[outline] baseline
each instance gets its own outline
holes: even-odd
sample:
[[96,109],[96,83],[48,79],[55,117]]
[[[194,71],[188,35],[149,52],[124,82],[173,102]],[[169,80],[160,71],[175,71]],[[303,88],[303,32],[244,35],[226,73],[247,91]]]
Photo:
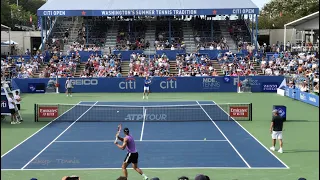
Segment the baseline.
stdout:
[[83,102],[81,101],[66,111],[56,118],[49,122],[41,128],[34,133],[18,144],[2,155],[1,158],[5,156],[12,151],[28,140],[37,134],[53,122],[68,112],[81,103]]
[[80,116],[71,124],[63,131],[54,139],[45,147],[35,156],[26,164],[20,169],[24,169],[26,167],[36,158],[44,151],[56,140],[61,136],[70,128],[84,115],[93,107],[94,107],[94,105],[98,103],[98,101],[94,104]]

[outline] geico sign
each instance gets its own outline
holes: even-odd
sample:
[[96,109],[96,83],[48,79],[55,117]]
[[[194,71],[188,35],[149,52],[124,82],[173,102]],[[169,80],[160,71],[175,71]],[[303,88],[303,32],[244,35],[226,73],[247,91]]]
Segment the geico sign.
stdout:
[[96,79],[74,79],[70,81],[74,84],[72,85],[98,85],[98,80]]

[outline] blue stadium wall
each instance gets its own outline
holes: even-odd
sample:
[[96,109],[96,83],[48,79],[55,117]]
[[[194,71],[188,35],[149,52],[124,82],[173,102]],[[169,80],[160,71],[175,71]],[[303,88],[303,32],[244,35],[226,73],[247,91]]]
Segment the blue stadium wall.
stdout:
[[[164,77],[160,77],[158,78],[154,78],[151,88],[151,92],[236,92],[237,88],[238,78],[234,77]],[[74,84],[73,92],[83,93],[106,92],[143,92],[144,78],[136,77],[131,77],[129,78],[73,78]],[[252,92],[275,92],[284,79],[282,76],[254,76],[249,78],[252,86]],[[12,79],[12,89],[19,89],[24,93],[35,93],[34,87],[38,84],[47,85],[49,78],[36,78],[32,79]],[[59,87],[61,93],[65,92],[65,78],[59,79],[60,89]],[[240,80],[245,79],[242,76]]]

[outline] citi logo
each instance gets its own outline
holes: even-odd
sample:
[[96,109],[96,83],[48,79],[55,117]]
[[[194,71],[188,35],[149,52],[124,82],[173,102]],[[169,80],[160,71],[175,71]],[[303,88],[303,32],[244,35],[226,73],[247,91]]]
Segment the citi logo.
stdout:
[[136,89],[136,82],[135,78],[131,77],[127,78],[126,77],[125,81],[120,82],[119,84],[119,88],[124,90],[127,89]]
[[177,87],[177,79],[173,77],[170,77],[165,80],[166,81],[161,81],[160,84],[160,88],[163,89],[176,89]]

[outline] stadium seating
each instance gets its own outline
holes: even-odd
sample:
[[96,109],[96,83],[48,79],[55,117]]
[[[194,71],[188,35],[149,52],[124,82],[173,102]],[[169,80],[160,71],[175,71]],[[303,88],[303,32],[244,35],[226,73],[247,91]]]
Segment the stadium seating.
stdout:
[[[145,48],[146,47],[145,36],[146,26],[144,21],[131,21],[133,22],[127,21],[120,21],[119,24],[119,31],[117,37],[117,42],[116,49],[119,50],[140,50]],[[129,22],[130,24],[130,28],[128,28],[129,26]]]
[[183,47],[183,37],[182,22],[178,21],[173,21],[171,24],[171,39],[169,39],[170,37],[170,35],[168,27],[168,22],[166,21],[157,21],[155,25],[156,27],[156,35],[155,44],[156,50],[161,50],[174,48],[172,49],[182,49]]
[[148,59],[145,55],[137,54],[132,54],[130,59],[128,76],[130,77],[135,76],[144,76],[148,75],[155,76],[170,76],[170,63],[166,56],[165,55],[161,56],[156,56],[153,58]]
[[228,49],[226,42],[221,34],[220,27],[218,21],[213,21],[213,37],[211,37],[211,20],[202,19],[198,17],[194,19],[193,18],[192,24],[194,31],[195,42],[196,42],[198,49],[205,50],[203,49],[207,49],[214,50],[212,49],[224,50]]
[[108,55],[101,56],[97,55],[93,55],[89,58],[88,62],[86,62],[84,67],[82,67],[83,69],[81,72],[80,77],[120,77],[122,76],[121,71],[121,59],[113,55],[112,56]]
[[9,57],[6,59],[1,59],[1,78],[2,80],[14,78],[23,78],[36,77],[38,73],[39,69],[43,63],[43,56],[39,54],[40,55],[32,57],[28,56],[19,56]]

